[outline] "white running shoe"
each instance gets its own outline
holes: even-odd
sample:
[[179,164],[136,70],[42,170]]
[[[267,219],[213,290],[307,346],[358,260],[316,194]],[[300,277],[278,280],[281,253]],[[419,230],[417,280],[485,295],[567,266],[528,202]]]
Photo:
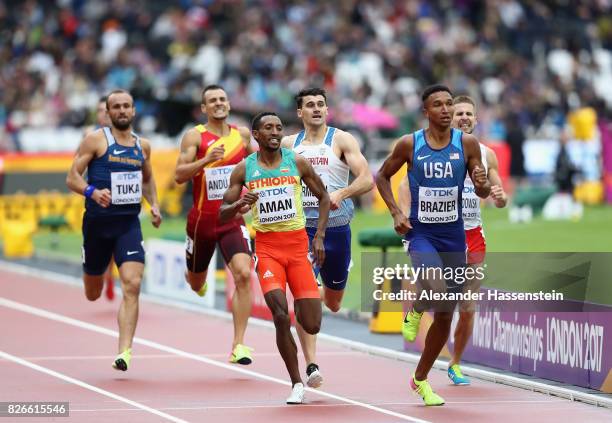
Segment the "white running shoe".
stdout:
[[307,386],[313,388],[319,388],[323,382],[323,377],[317,364],[311,363],[307,368]]
[[304,387],[302,383],[297,383],[293,386],[291,394],[287,399],[286,402],[288,404],[302,404],[304,399],[305,392]]

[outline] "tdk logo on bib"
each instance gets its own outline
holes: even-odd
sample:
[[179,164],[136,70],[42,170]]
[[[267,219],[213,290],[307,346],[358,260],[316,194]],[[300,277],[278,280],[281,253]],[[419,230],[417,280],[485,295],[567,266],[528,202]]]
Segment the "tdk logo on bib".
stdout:
[[464,184],[463,193],[466,194],[470,194],[475,193],[475,187],[473,186],[465,186]]
[[225,167],[211,168],[210,167],[209,174],[209,175],[214,176],[222,176],[231,174],[232,171],[234,166],[223,166]]
[[456,191],[452,188],[428,188],[425,192],[425,196],[430,197],[443,197],[454,196]]
[[136,172],[120,172],[116,173],[116,180],[119,181],[126,181],[139,180],[141,177],[140,173]]
[[287,195],[288,193],[287,187],[281,187],[277,188],[274,188],[258,191],[259,195],[260,198],[271,197],[281,195]]

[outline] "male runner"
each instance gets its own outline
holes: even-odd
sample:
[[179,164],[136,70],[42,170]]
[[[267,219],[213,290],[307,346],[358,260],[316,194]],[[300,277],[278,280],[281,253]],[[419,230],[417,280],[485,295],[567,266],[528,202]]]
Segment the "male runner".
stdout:
[[[466,177],[464,184],[462,213],[468,250],[467,265],[474,267],[479,267],[483,264],[486,251],[486,244],[483,230],[479,199],[475,192],[474,185],[470,178]],[[474,301],[461,301],[460,306],[460,317],[455,330],[453,356],[449,364],[448,375],[455,385],[469,385],[469,379],[462,374],[459,364],[464,350],[473,330],[475,306]],[[501,179],[499,175],[497,158],[493,150],[480,143],[481,156],[488,180],[491,185],[491,196],[496,207],[501,208],[507,205],[507,196],[503,189]],[[459,129],[471,135],[477,123],[477,116],[475,102],[469,96],[459,96],[454,99],[454,110],[452,126]],[[465,289],[477,292],[480,287],[480,281],[474,278],[466,283]]]
[[[465,266],[465,236],[461,214],[461,206],[463,185],[467,169],[474,183],[476,193],[484,199],[490,194],[490,186],[483,169],[478,141],[472,136],[451,127],[453,104],[452,94],[446,86],[434,85],[425,89],[422,97],[424,113],[429,123],[428,128],[402,137],[396,142],[393,151],[383,164],[376,177],[377,186],[394,219],[394,228],[400,234],[405,236],[414,268],[455,269]],[[423,352],[411,381],[411,388],[423,398],[425,405],[442,405],[445,401],[433,391],[427,380],[427,375],[448,337],[452,318],[454,303],[450,303],[451,308],[442,309],[436,308],[432,325],[428,331]],[[409,221],[396,204],[389,179],[405,164],[407,164],[411,193],[411,216]],[[413,305],[413,309],[406,314],[405,325],[408,339],[415,340],[422,313],[433,303],[423,300],[417,300]],[[462,287],[451,280],[447,281],[436,277],[436,272],[427,272],[425,277],[421,276],[418,281],[423,289],[433,293],[455,290]]]
[[234,337],[229,362],[247,365],[252,362],[251,349],[244,345],[244,336],[251,311],[251,292],[250,283],[251,265],[250,236],[241,215],[223,224],[217,219],[224,192],[229,185],[229,176],[236,165],[251,152],[249,130],[245,127],[237,127],[226,123],[231,109],[227,95],[222,87],[215,85],[208,85],[202,92],[201,110],[208,118],[206,125],[198,125],[186,132],[181,142],[181,149],[175,172],[175,181],[180,184],[193,178],[193,206],[189,213],[186,228],[187,235],[186,246],[186,280],[197,294],[204,297],[207,287],[206,282],[207,270],[217,243],[225,261],[233,275],[236,287],[232,300],[232,310],[234,326]]
[[[86,209],[83,221],[83,262],[85,294],[91,302],[100,297],[104,285],[103,275],[113,255],[119,271],[123,296],[118,315],[119,334],[118,355],[112,365],[115,369],[125,371],[129,368],[131,359],[131,348],[138,317],[138,301],[145,260],[145,255],[139,217],[143,195],[151,206],[152,224],[157,228],[162,222],[151,165],[151,149],[149,141],[141,138],[133,132],[131,125],[135,115],[133,97],[125,90],[115,90],[108,95],[107,108],[111,123],[110,127],[99,129],[88,135],[82,141],[67,177],[67,185],[73,191],[86,196]],[[82,176],[87,169],[87,182]]]
[[[96,109],[96,125],[91,125],[85,128],[83,136],[85,137],[96,130],[106,126],[110,126],[110,122],[106,106],[107,96],[102,96],[99,100]],[[112,258],[107,269],[104,274],[103,278],[105,282],[105,294],[108,300],[114,300],[114,289],[113,266],[113,261]]]
[[[315,275],[321,275],[323,283],[323,301],[332,312],[339,311],[351,264],[351,232],[349,224],[353,216],[354,207],[350,198],[370,191],[374,186],[366,159],[361,153],[358,143],[350,133],[328,126],[326,122],[328,111],[326,93],[322,88],[309,88],[301,91],[295,96],[298,117],[302,120],[305,129],[295,135],[283,137],[283,147],[291,148],[309,161],[323,182],[330,196],[330,215],[325,237],[326,260],[321,267],[314,266]],[[316,388],[322,384],[323,379],[316,361],[316,337],[309,335],[298,325],[297,330],[307,364],[307,385]],[[303,185],[303,203],[306,220],[306,229],[311,243],[318,226],[318,199]],[[348,184],[350,171],[356,176],[352,183]]]
[[[253,226],[256,231],[255,246],[256,254],[255,258],[256,268],[267,305],[272,312],[276,333],[277,346],[289,373],[293,387],[291,395],[286,399],[289,404],[303,403],[304,387],[299,373],[296,344],[290,330],[291,325],[285,290],[288,283],[294,298],[296,320],[308,334],[313,335],[319,332],[321,321],[321,298],[308,256],[309,247],[302,202],[302,180],[317,199],[319,214],[318,227],[311,244],[315,264],[322,265],[325,259],[324,240],[330,205],[329,196],[322,182],[306,159],[288,149],[281,148],[283,124],[276,114],[264,111],[255,117],[252,124],[253,134],[260,147],[260,151],[250,155],[233,170],[230,180],[230,186],[226,192],[220,214],[222,220],[227,220],[251,207],[253,214]],[[244,197],[239,198],[244,185],[250,190]]]

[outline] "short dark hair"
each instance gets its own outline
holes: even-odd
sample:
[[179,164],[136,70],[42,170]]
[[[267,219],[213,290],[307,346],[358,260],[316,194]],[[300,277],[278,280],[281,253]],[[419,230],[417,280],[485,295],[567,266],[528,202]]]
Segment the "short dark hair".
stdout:
[[106,96],[101,96],[99,99],[98,104],[100,103],[104,103],[106,104],[108,97],[108,96],[104,95]]
[[443,91],[448,92],[451,96],[452,97],[453,95],[451,91],[447,86],[440,84],[436,84],[426,87],[422,94],[422,103],[424,104],[428,97],[437,92],[439,92]]
[[129,91],[122,89],[116,89],[112,91],[106,96],[105,100],[107,111],[109,108],[109,101],[110,97],[114,94],[118,94],[123,93],[130,95],[131,98],[132,96],[132,105],[134,105],[133,102],[133,97]]
[[475,108],[476,108],[476,106],[475,102],[470,96],[466,95],[459,95],[453,99],[453,105],[465,103],[470,104]]
[[209,84],[211,85],[207,85],[202,91],[201,96],[201,103],[204,104],[205,102],[205,95],[207,91],[220,89],[221,90],[225,91],[223,87],[219,85],[213,84]]
[[257,130],[260,128],[262,119],[267,116],[279,116],[275,113],[270,111],[265,111],[259,113],[253,118],[251,126],[252,130]]
[[296,105],[298,109],[302,108],[303,98],[306,96],[315,96],[319,95],[323,96],[327,103],[326,92],[324,89],[315,87],[311,87],[311,88],[302,89],[295,97]]

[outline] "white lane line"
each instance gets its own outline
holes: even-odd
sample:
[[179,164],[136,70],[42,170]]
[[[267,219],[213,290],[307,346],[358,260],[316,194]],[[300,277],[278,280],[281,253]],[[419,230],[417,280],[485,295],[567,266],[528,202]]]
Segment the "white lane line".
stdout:
[[[94,355],[82,356],[76,355],[74,356],[26,356],[21,358],[32,362],[55,361],[78,361],[101,360],[114,360],[117,355]],[[326,352],[317,352],[317,356],[359,356],[363,354],[356,351],[330,351]],[[177,359],[176,355],[172,354],[138,354],[138,360],[145,359]],[[229,357],[229,353],[202,353],[198,355],[205,357],[214,358],[224,358]],[[257,357],[272,357],[277,358],[280,354],[277,352],[257,352]]]
[[103,395],[156,415],[170,421],[178,423],[187,423],[186,421],[140,403],[103,389],[94,386],[82,381],[30,362],[0,350],[0,357],[13,362],[48,375],[55,377],[64,381]]
[[[290,387],[291,383],[287,381],[261,373],[240,368],[233,365],[221,362],[152,341],[137,337],[135,337],[133,343],[146,346],[155,349],[182,357],[198,361],[228,370]],[[47,319],[67,324],[94,332],[118,338],[118,332],[106,328],[39,308],[16,302],[0,296],[0,305],[12,309],[38,316]],[[417,423],[431,423],[425,420],[399,413],[345,397],[320,390],[315,390],[307,387],[306,390],[312,393],[339,401],[355,405],[373,411],[394,417],[400,419]]]
[[[250,404],[237,405],[185,406],[159,407],[158,410],[171,411],[200,411],[218,409],[247,409],[260,408],[265,409],[286,408],[286,405],[272,404]],[[557,400],[527,400],[523,401],[519,400],[465,401],[454,401],[446,402],[446,404],[472,404],[476,405],[509,404],[554,404],[563,403],[567,404],[567,400],[559,399]],[[139,411],[132,408],[109,408],[79,409],[70,408],[70,412],[110,412]],[[378,406],[389,406],[422,405],[422,401],[415,401],[413,402],[387,402],[372,404]],[[354,407],[354,404],[342,403],[334,404],[303,404],[302,407]]]

